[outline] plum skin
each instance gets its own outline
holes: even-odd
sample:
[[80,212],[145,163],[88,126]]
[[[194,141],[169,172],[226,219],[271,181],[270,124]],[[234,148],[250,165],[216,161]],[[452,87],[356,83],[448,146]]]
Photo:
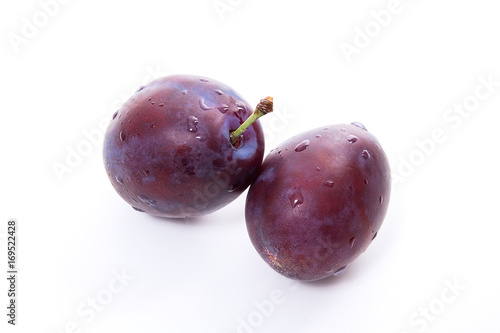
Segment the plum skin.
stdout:
[[118,194],[135,209],[153,215],[170,218],[181,218],[201,216],[218,210],[238,197],[250,184],[258,172],[264,153],[264,139],[261,125],[257,121],[243,133],[238,148],[230,144],[229,136],[253,111],[250,105],[234,90],[221,82],[193,75],[172,75],[158,79],[139,89],[113,116],[104,138],[103,158],[108,177]]
[[307,281],[319,280],[329,276],[341,274],[347,265],[365,251],[379,230],[387,211],[390,193],[390,167],[386,156],[375,137],[363,128],[352,124],[340,124],[312,130],[293,137],[271,151],[264,161],[258,176],[251,186],[247,195],[245,213],[248,233],[252,243],[259,254],[274,270],[289,278]]

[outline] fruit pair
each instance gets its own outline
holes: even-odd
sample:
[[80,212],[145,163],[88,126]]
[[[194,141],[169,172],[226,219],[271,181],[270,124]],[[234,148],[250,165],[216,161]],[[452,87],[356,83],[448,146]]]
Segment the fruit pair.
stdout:
[[256,120],[260,115],[272,111],[272,99],[263,99],[253,112],[249,104],[231,88],[215,80],[186,75],[176,75],[159,79],[138,90],[113,117],[106,134],[104,145],[104,161],[108,175],[115,189],[134,209],[154,215],[171,218],[200,216],[216,211],[234,200],[251,184],[246,203],[246,220],[250,239],[262,258],[274,269],[287,277],[303,280],[317,280],[328,276],[341,274],[347,265],[366,249],[377,233],[385,216],[390,192],[390,173],[386,156],[376,139],[359,123],[330,126],[309,131],[289,139],[269,154],[261,165],[264,152],[264,140],[262,128]]

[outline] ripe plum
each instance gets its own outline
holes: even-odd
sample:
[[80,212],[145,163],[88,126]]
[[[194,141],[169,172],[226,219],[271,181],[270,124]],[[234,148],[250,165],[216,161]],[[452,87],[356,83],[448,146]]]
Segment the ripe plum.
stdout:
[[264,151],[264,137],[260,122],[253,122],[232,145],[230,135],[255,111],[236,91],[224,84],[211,79],[189,75],[173,75],[158,79],[141,88],[114,114],[105,135],[103,155],[105,167],[111,183],[120,196],[136,210],[163,217],[178,218],[201,216],[218,210],[238,197],[251,183],[260,168]]
[[387,211],[390,193],[390,170],[387,158],[376,138],[359,122],[318,128],[295,136],[271,151],[264,161],[258,176],[250,188],[246,201],[246,220],[249,236],[258,253],[273,269],[287,277],[300,280],[316,280],[343,273],[347,265],[364,252],[375,237],[380,228]]

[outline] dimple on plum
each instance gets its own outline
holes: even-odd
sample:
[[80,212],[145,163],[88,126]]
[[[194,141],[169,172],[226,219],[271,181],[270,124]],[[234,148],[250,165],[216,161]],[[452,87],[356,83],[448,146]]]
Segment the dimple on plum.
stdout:
[[390,193],[390,170],[386,155],[375,137],[359,122],[318,128],[293,137],[271,151],[264,161],[260,173],[250,188],[246,203],[246,221],[250,238],[258,253],[273,269],[287,277],[300,280],[316,280],[343,273],[348,265],[363,252],[377,235],[387,211]]
[[262,128],[258,122],[253,123],[238,139],[233,146],[229,136],[252,114],[253,109],[235,90],[220,82],[208,78],[189,75],[172,75],[154,81],[138,90],[113,116],[105,135],[103,156],[107,173],[112,184],[121,197],[136,210],[163,217],[178,218],[199,216],[214,212],[237,198],[249,185],[256,175],[262,161],[264,149],[264,140]]

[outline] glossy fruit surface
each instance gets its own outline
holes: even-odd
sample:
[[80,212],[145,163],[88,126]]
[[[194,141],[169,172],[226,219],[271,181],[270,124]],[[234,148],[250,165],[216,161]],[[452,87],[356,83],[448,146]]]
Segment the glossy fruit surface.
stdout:
[[199,216],[214,212],[237,198],[249,185],[256,175],[261,164],[264,150],[264,140],[262,128],[258,122],[251,125],[240,138],[235,147],[229,141],[230,132],[235,130],[253,113],[253,108],[236,92],[225,84],[207,78],[188,75],[173,75],[156,80],[138,90],[114,115],[105,135],[103,156],[106,170],[112,184],[121,197],[137,210],[157,216],[179,218]]
[[348,264],[365,251],[378,232],[387,211],[390,193],[390,170],[386,156],[375,137],[359,123],[330,126],[309,131],[291,138],[269,153],[256,180],[249,189],[246,204],[246,221],[250,238],[259,255],[276,271],[290,278],[302,280],[317,280],[332,275],[341,275]]

